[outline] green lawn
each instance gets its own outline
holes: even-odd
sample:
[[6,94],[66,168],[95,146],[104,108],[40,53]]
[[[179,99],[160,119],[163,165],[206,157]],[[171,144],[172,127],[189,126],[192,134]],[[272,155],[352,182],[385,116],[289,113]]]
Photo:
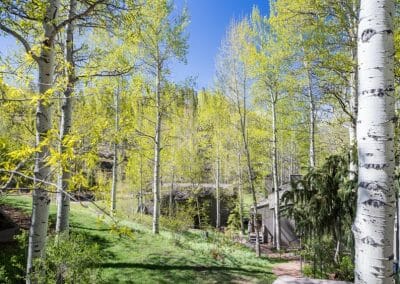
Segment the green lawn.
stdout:
[[[271,283],[275,277],[271,272],[271,262],[265,258],[255,259],[254,252],[243,246],[233,243],[219,234],[210,233],[207,239],[200,231],[193,230],[177,235],[167,231],[163,230],[159,236],[152,235],[149,227],[134,221],[120,220],[119,225],[133,230],[132,236],[121,236],[112,228],[111,223],[93,208],[86,208],[77,203],[73,203],[71,211],[71,231],[85,233],[94,242],[98,243],[104,255],[101,264],[101,277],[105,283]],[[19,197],[7,197],[0,201],[30,212],[30,205],[31,201],[29,197],[17,196]],[[56,206],[52,205],[50,218],[54,224]]]

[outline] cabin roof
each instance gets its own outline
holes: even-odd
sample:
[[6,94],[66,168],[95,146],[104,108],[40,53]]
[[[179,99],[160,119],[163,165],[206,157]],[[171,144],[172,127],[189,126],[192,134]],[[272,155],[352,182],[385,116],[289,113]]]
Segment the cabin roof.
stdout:
[[[267,207],[270,209],[274,209],[275,202],[274,201],[274,192],[273,192],[269,194],[267,198],[260,200],[257,204],[257,209],[259,209]],[[279,198],[281,199],[283,194],[288,191],[291,190],[291,183],[286,183],[278,187],[279,191]]]

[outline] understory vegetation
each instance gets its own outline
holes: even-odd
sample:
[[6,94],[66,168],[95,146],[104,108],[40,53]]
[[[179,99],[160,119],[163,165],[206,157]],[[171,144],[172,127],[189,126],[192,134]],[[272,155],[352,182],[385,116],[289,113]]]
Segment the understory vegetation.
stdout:
[[[61,269],[66,268],[64,278],[67,283],[187,283],[188,279],[197,283],[228,283],[234,281],[241,281],[253,283],[271,283],[275,277],[270,270],[275,261],[266,258],[254,259],[252,250],[242,245],[235,243],[232,239],[212,230],[206,235],[199,230],[189,229],[188,224],[181,220],[171,220],[162,222],[163,231],[158,237],[151,234],[151,221],[148,216],[142,216],[141,220],[120,219],[117,225],[94,208],[86,208],[78,203],[73,203],[71,210],[71,234],[69,240],[58,240],[54,237],[50,237],[48,241],[48,249],[44,263],[39,264],[47,268],[45,275],[38,275],[43,283],[54,283],[57,278],[57,272]],[[0,251],[0,259],[6,260],[12,257],[12,261],[3,261],[1,267],[0,282],[11,283],[23,283],[25,278],[26,244],[27,232],[18,236],[18,246],[13,246],[8,249]],[[30,199],[27,195],[26,196],[8,197],[2,200],[3,204],[8,204],[29,212],[30,208]],[[52,206],[50,218],[54,223],[55,207]]]
[[[273,279],[270,255],[302,262],[303,271],[295,271],[312,277],[350,280],[359,283],[392,283],[400,262],[399,170],[400,154],[399,84],[400,80],[400,0],[268,0],[259,7],[248,1],[173,0],[0,0],[0,203],[23,209],[30,217],[29,230],[18,235],[12,244],[0,250],[0,281],[11,283],[172,283],[269,282]],[[11,212],[0,212],[0,240],[6,244],[18,229]],[[224,21],[224,35],[211,18],[220,16],[192,10],[200,4],[221,16],[226,9],[240,9],[240,17]],[[198,79],[196,73],[207,72],[208,82]],[[208,59],[201,55],[203,50],[216,52]],[[197,65],[182,71],[190,58]],[[206,36],[198,41],[195,33],[206,30]],[[218,35],[218,43],[207,45]],[[209,68],[199,68],[203,60]]]

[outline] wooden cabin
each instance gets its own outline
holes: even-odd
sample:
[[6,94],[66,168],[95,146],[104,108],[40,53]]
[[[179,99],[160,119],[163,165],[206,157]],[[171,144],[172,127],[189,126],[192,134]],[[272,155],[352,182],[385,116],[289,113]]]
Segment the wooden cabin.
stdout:
[[[259,229],[260,236],[259,236],[261,243],[272,243],[275,234],[274,230],[275,226],[275,218],[274,193],[272,189],[268,195],[268,197],[258,202],[257,207],[258,223],[257,225]],[[280,217],[281,231],[281,246],[286,247],[293,247],[299,245],[299,239],[295,232],[295,225],[294,221],[287,218],[281,215]],[[288,182],[278,187],[279,195],[281,200],[283,193],[291,189],[291,182]],[[253,222],[249,222],[249,241],[254,242],[256,237],[255,234],[255,230]],[[294,175],[296,176],[291,176],[291,181],[295,179],[302,178],[298,175]]]

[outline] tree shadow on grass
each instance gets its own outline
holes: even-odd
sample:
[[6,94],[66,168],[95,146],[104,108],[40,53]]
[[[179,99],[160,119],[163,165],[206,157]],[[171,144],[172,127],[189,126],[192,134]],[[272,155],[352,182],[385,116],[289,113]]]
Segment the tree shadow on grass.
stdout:
[[102,236],[98,232],[110,231],[110,229],[108,228],[97,228],[85,227],[74,224],[73,226],[71,223],[70,227],[71,229],[71,233],[76,234],[83,236],[86,243],[93,244],[97,244],[101,252],[101,254],[104,259],[113,259],[116,255],[106,249],[110,247],[111,241],[106,238]]
[[[126,276],[131,275],[128,279],[137,279],[135,280],[128,280],[122,281],[116,276],[112,279],[113,283],[141,283],[144,281],[151,283],[231,283],[236,280],[251,279],[258,279],[264,283],[269,283],[268,279],[273,277],[272,273],[264,270],[250,269],[238,267],[221,266],[187,265],[174,265],[158,263],[157,264],[151,263],[125,262],[103,263],[99,266],[102,268],[108,268],[115,269]],[[149,278],[145,279],[138,279],[137,277],[144,274],[144,270],[146,272]],[[120,270],[128,270],[123,272]]]
[[83,230],[86,231],[98,231],[100,232],[111,231],[111,228],[105,228],[91,227],[81,226],[77,224],[72,224],[69,226],[73,229]]
[[190,240],[192,241],[196,240],[207,241],[211,241],[211,239],[210,237],[206,237],[207,234],[206,231],[198,230],[194,231],[185,231],[179,234],[184,237],[185,237],[186,240]]
[[158,264],[146,263],[124,262],[118,262],[112,263],[102,263],[99,267],[106,268],[135,268],[155,270],[181,270],[204,271],[234,271],[246,273],[257,274],[257,273],[270,274],[272,275],[272,272],[268,272],[264,270],[252,269],[238,267],[220,266],[214,266],[192,265],[174,265]]

